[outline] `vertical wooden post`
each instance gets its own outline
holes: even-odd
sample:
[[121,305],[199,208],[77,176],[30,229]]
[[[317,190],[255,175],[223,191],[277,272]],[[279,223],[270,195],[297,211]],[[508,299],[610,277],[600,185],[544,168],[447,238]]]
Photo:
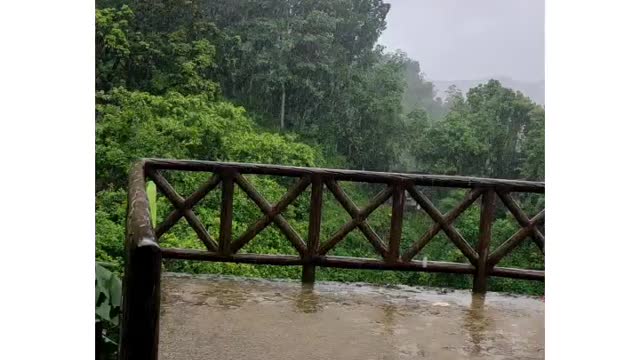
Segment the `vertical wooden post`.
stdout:
[[103,329],[101,323],[97,321],[95,323],[95,359],[97,360],[101,360],[105,357],[102,354],[103,350],[102,339],[102,333]]
[[494,216],[496,204],[496,192],[492,189],[488,189],[482,195],[479,238],[477,250],[479,256],[473,283],[473,293],[485,293],[487,289],[487,262],[491,238],[491,232]]
[[123,282],[123,295],[120,331],[119,360],[156,360],[158,353],[161,263],[162,256],[151,225],[148,200],[145,190],[144,162],[135,163],[130,175],[129,182],[127,228],[125,244],[125,272]]
[[315,269],[316,267],[313,261],[314,256],[316,256],[318,250],[320,239],[321,217],[322,211],[323,189],[324,185],[321,177],[317,175],[312,177],[312,184],[310,210],[308,234],[307,247],[305,258],[305,264],[303,265],[302,280],[303,283],[313,283],[315,280]]
[[405,190],[403,185],[401,182],[393,183],[392,206],[392,210],[390,230],[389,245],[386,261],[389,262],[395,262],[399,260],[400,246],[402,231],[403,214],[405,203]]
[[123,308],[119,360],[156,360],[158,352],[159,326],[160,296],[161,255],[159,246],[154,242],[148,241],[130,251],[123,284],[124,291],[123,296]]
[[232,230],[233,208],[233,200],[234,186],[233,173],[227,171],[222,173],[221,211],[219,241],[219,252],[224,255],[230,255],[231,253]]

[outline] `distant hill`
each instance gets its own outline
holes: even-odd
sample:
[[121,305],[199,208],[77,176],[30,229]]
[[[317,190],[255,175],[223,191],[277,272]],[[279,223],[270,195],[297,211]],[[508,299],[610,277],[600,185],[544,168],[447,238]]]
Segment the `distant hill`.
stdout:
[[[536,82],[528,82],[515,80],[504,77],[493,77],[497,80],[505,87],[520,91],[527,96],[540,105],[544,105],[545,85],[544,81]],[[465,94],[466,94],[469,89],[483,83],[486,83],[490,78],[485,79],[473,80],[456,80],[452,81],[446,80],[430,80],[435,85],[438,96],[443,98],[446,97],[445,92],[450,85],[454,85]]]

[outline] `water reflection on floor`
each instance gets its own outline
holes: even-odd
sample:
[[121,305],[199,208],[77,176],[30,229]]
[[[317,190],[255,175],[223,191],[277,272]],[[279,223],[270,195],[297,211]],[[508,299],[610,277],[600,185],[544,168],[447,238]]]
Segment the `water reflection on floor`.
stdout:
[[360,284],[318,283],[310,287],[291,281],[253,280],[214,276],[198,277],[165,273],[162,284],[160,359],[367,359],[544,359],[544,303],[538,299],[489,293],[485,296],[473,296],[467,291],[441,292],[434,290],[402,286],[380,287]]

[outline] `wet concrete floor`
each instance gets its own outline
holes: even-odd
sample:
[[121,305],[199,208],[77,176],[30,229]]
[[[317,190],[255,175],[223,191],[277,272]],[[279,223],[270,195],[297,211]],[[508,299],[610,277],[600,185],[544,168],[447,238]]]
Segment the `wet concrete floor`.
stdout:
[[317,283],[311,288],[294,281],[273,281],[211,276],[191,276],[165,273],[162,282],[162,297],[160,333],[160,359],[283,359],[377,359],[544,359],[544,304],[540,299],[489,293],[484,298],[461,290],[446,293],[437,290],[404,286],[382,287],[361,284]]

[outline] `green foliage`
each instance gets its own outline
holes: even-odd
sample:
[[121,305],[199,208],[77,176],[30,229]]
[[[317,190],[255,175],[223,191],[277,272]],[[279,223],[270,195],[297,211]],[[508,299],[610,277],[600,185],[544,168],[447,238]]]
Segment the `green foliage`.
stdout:
[[443,121],[432,124],[424,128],[415,139],[413,150],[423,171],[434,173],[494,177],[499,178],[527,178],[533,180],[542,180],[544,173],[544,110],[519,92],[502,87],[498,81],[492,80],[469,90],[466,100],[457,96],[453,101],[453,105]]
[[[350,0],[184,1],[142,2],[99,0],[96,18],[96,260],[116,264],[114,272],[122,272],[127,176],[131,163],[140,157],[180,158],[377,170],[422,171],[429,173],[536,179],[544,179],[544,110],[527,98],[493,81],[470,90],[466,97],[451,87],[445,100],[435,97],[433,85],[421,73],[418,63],[401,52],[389,54],[376,44],[390,6],[379,0]],[[323,269],[318,271],[319,280],[356,281],[469,288],[471,277],[442,274]],[[270,278],[300,278],[299,267],[259,266],[243,264],[166,261],[166,270],[196,273],[217,273]],[[263,254],[296,254],[293,247],[272,224],[240,251]],[[233,233],[237,237],[263,214],[239,189],[234,196]],[[416,258],[420,259],[461,262],[466,258],[440,233]],[[204,246],[183,219],[163,236],[163,246],[204,250]],[[220,193],[216,190],[193,209],[214,238],[220,227]],[[329,194],[325,194],[321,238],[327,238],[351,218]],[[544,269],[544,258],[528,241],[503,260],[506,266]],[[357,229],[330,252],[335,255],[370,257],[378,256]],[[402,250],[422,235],[432,223],[422,211],[408,211],[404,220]],[[307,232],[309,190],[283,212],[288,222],[304,238]],[[275,177],[247,177],[268,201],[276,203],[292,183]],[[208,174],[175,173],[165,175],[178,192],[186,197],[207,179]],[[478,235],[479,208],[475,205],[462,214],[454,226],[474,245]],[[108,280],[96,282],[96,315],[113,327]],[[542,284],[504,279],[491,279],[491,289],[537,294],[544,292]],[[493,248],[512,235],[519,226],[501,211],[494,226]],[[148,187],[153,224],[167,216],[173,208],[166,198]],[[385,203],[367,219],[383,239],[387,234],[391,210]],[[435,192],[428,194],[444,213],[460,202],[463,191]],[[342,184],[357,204],[364,204],[376,193],[370,186]],[[520,200],[525,210],[532,212],[544,206],[544,199],[525,197]]]
[[124,236],[125,232],[124,225],[126,221],[126,191],[122,188],[115,189],[111,187],[96,193],[96,260],[101,262],[112,263],[118,263],[122,268],[124,251]]
[[314,166],[316,152],[308,146],[294,142],[291,137],[267,133],[258,134],[254,124],[247,116],[244,109],[223,101],[212,102],[205,95],[183,95],[177,92],[170,92],[162,96],[157,96],[142,92],[133,92],[118,88],[105,95],[99,95],[102,102],[96,106],[97,115],[96,124],[96,175],[100,189],[109,184],[123,187],[126,183],[126,176],[131,163],[136,159],[147,157],[172,158],[190,158],[249,162],[255,161],[304,166]]
[[[199,20],[197,16],[181,17],[173,17],[174,25],[161,31],[150,31],[156,18],[147,19],[136,15],[127,4],[119,8],[96,9],[96,90],[107,91],[122,86],[132,90],[146,91],[155,94],[163,94],[170,90],[179,91],[184,94],[199,94],[215,100],[220,94],[219,85],[211,78],[216,69],[215,57],[216,50],[213,42],[218,39],[218,30],[212,23]],[[188,3],[174,2],[164,9],[179,10]],[[151,14],[160,15],[164,12],[157,9]]]
[[117,349],[117,343],[113,338],[117,333],[116,329],[119,324],[119,317],[121,309],[122,292],[122,285],[118,276],[107,269],[109,264],[97,262],[95,266],[95,318],[96,324],[102,331],[101,341],[103,342],[102,347],[108,353],[114,354]]
[[524,160],[523,171],[524,176],[529,179],[543,180],[545,171],[545,142],[544,111],[542,108],[538,107],[530,113],[531,121],[525,129],[526,136],[523,145]]
[[266,132],[262,133],[252,132],[237,132],[230,135],[225,143],[227,146],[226,151],[228,160],[272,164],[285,164],[295,166],[312,166],[318,162],[319,156],[315,150],[307,145],[297,142],[297,137],[293,135],[287,135],[283,136]]
[[325,154],[345,156],[352,168],[388,169],[394,155],[393,145],[399,134],[393,124],[398,122],[403,86],[399,65],[391,66],[374,46],[384,26],[389,5],[377,0],[354,2],[350,0],[294,1],[288,0],[274,0],[258,2],[224,0],[208,3],[202,6],[211,10],[205,18],[215,23],[226,34],[216,43],[226,54],[217,71],[224,94],[253,112],[263,126],[301,133],[306,142],[321,145]]
[[156,226],[157,212],[157,192],[155,183],[152,181],[147,182],[146,191],[147,197],[149,201],[149,208],[152,226],[154,227]]
[[403,51],[397,51],[394,55],[402,65],[404,78],[406,86],[402,100],[403,112],[409,114],[415,111],[422,111],[429,115],[434,120],[443,118],[446,109],[441,98],[436,96],[436,91],[433,84],[425,79],[425,75],[421,71],[419,62],[411,59]]
[[98,320],[105,321],[117,326],[119,322],[119,315],[121,304],[121,281],[117,276],[106,268],[104,263],[96,263],[95,267],[96,275],[96,282],[95,286],[96,292],[95,304],[96,308],[96,317]]
[[96,29],[96,89],[109,88],[115,85],[124,85],[124,80],[126,76],[126,61],[131,55],[131,45],[129,39],[131,36],[130,24],[134,16],[133,12],[128,6],[124,5],[120,9],[110,8],[96,10],[96,19],[95,23]]

